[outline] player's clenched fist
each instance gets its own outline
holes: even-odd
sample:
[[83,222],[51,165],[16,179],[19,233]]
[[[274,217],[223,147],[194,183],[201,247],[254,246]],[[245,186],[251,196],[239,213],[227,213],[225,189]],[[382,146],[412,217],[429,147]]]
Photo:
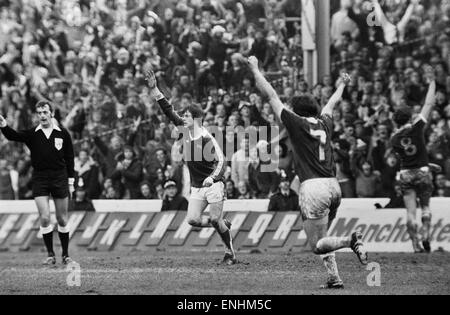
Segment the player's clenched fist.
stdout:
[[0,128],[5,128],[7,126],[7,122],[5,118],[4,117],[0,115]]
[[348,85],[351,81],[351,76],[347,73],[342,73],[340,77],[341,82],[345,85]]
[[258,59],[254,56],[250,56],[248,59],[248,63],[251,69],[253,70],[257,70],[258,68]]
[[434,81],[435,81],[436,77],[434,68],[430,66],[427,66],[425,69],[425,77],[428,84],[429,84]]
[[351,81],[351,76],[347,73],[342,73],[336,83],[336,87],[339,88],[340,86],[344,86],[344,87],[348,85]]

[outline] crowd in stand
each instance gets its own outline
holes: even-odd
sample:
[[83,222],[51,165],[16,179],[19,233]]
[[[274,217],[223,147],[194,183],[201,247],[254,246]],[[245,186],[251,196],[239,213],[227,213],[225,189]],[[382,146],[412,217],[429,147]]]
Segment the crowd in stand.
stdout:
[[[72,133],[76,150],[77,191],[84,191],[86,199],[162,199],[166,208],[186,208],[186,203],[179,197],[188,197],[190,192],[189,173],[181,157],[180,146],[172,136],[173,127],[158,109],[157,103],[149,97],[143,70],[150,66],[157,76],[159,86],[177,111],[195,103],[204,108],[204,126],[218,128],[223,134],[222,149],[231,151],[226,176],[226,194],[229,199],[272,198],[271,207],[275,210],[295,203],[295,192],[288,187],[296,184],[289,141],[266,100],[257,93],[246,63],[246,56],[257,55],[266,74],[288,106],[293,96],[311,92],[323,107],[333,92],[335,81],[341,72],[349,72],[353,78],[335,114],[333,141],[338,178],[345,197],[391,197],[394,201],[401,195],[395,181],[400,162],[390,150],[389,138],[393,130],[391,116],[396,107],[406,103],[419,113],[427,88],[424,77],[424,66],[431,65],[435,69],[438,86],[437,103],[426,132],[430,161],[440,165],[444,171],[435,177],[435,196],[450,196],[450,4],[444,0],[430,0],[416,5],[400,40],[388,45],[383,35],[384,28],[370,22],[373,10],[371,1],[354,0],[342,1],[332,12],[332,75],[323,78],[313,87],[303,80],[302,65],[301,2],[297,0],[164,0],[66,0],[40,1],[30,0],[0,1],[0,112],[14,129],[28,129],[34,124],[33,105],[40,99],[50,99],[57,109],[55,118]],[[0,137],[0,199],[30,199],[31,168],[27,148]],[[261,126],[279,126],[281,131],[275,148],[280,166],[273,172],[261,172],[260,154],[274,138],[264,139],[253,145],[248,139],[236,136],[239,127],[249,130]],[[391,23],[401,20],[410,3],[406,0],[386,0],[381,6]]]

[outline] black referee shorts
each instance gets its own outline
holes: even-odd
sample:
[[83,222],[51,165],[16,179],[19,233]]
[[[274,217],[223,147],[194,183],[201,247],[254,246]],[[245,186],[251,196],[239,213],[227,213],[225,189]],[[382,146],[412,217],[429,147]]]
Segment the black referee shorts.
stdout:
[[55,199],[63,199],[69,196],[68,175],[66,170],[51,170],[47,171],[34,171],[32,179],[32,189],[34,198],[38,197],[51,196]]

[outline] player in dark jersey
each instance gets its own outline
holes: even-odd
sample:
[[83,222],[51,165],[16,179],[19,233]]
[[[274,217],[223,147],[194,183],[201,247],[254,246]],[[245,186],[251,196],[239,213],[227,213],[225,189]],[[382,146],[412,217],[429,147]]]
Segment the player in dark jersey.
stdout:
[[[431,252],[430,243],[431,213],[429,204],[433,189],[433,181],[432,174],[430,169],[424,133],[424,129],[435,102],[436,90],[436,83],[434,79],[434,74],[429,70],[428,76],[430,83],[424,106],[418,117],[417,116],[411,124],[412,110],[409,106],[400,107],[394,114],[393,120],[396,125],[397,129],[392,136],[391,140],[392,148],[400,158],[401,164],[401,170],[399,174],[405,204],[407,211],[407,229],[415,252]],[[422,216],[423,230],[422,241],[423,249],[420,243],[418,228],[416,221],[417,209],[417,198],[419,199],[422,210]]]
[[343,283],[339,275],[334,252],[343,248],[351,248],[357,255],[362,264],[367,264],[367,254],[363,251],[362,237],[361,233],[355,232],[349,237],[327,237],[327,233],[330,223],[334,218],[341,199],[341,192],[339,184],[335,176],[335,166],[331,144],[332,120],[332,112],[335,105],[340,99],[345,87],[345,81],[349,80],[348,74],[341,82],[336,93],[331,98],[318,118],[318,106],[313,97],[308,95],[294,98],[293,103],[294,113],[285,107],[272,87],[264,77],[258,67],[258,60],[252,56],[248,61],[255,78],[258,89],[268,98],[273,110],[283,123],[287,130],[294,148],[294,163],[296,172],[301,182],[299,194],[300,206],[304,220],[304,226],[310,246],[315,254],[320,255],[327,269],[328,275],[327,288],[343,288]]
[[[187,216],[187,220],[190,225],[203,228],[208,227],[214,227],[220,236],[226,247],[226,252],[223,262],[228,265],[237,263],[230,230],[232,224],[227,220],[223,220],[223,206],[225,197],[224,192],[224,175],[226,168],[226,164],[225,157],[218,143],[212,136],[202,125],[203,112],[202,109],[194,105],[188,107],[184,112],[182,118],[175,112],[172,106],[158,89],[154,73],[149,69],[146,74],[151,96],[156,100],[164,113],[179,129],[183,147],[184,159],[188,167],[191,179],[191,194],[188,207]],[[209,204],[209,215],[202,214]]]

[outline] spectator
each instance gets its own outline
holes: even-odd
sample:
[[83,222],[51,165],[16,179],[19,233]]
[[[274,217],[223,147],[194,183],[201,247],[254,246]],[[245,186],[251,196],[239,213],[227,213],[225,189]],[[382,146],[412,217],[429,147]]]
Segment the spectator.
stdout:
[[140,194],[139,199],[154,199],[151,191],[150,184],[147,182],[142,182],[140,186]]
[[32,199],[32,187],[31,183],[32,181],[32,172],[31,161],[27,161],[22,159],[17,162],[18,182],[18,196],[19,200],[30,199]]
[[338,12],[334,13],[331,19],[331,31],[332,29],[331,39],[334,45],[334,46],[338,47],[344,45],[343,41],[344,41],[343,35],[347,33],[347,34],[351,34],[354,39],[358,34],[358,30],[357,26],[354,21],[351,20],[348,15],[348,11],[352,5],[351,0],[340,0],[341,6]]
[[75,170],[76,174],[75,185],[77,187],[83,187],[86,193],[88,199],[98,199],[100,195],[99,175],[99,171],[98,167],[96,163],[89,154],[86,150],[80,150],[78,155],[75,159]]
[[163,148],[158,148],[155,153],[155,157],[150,157],[150,163],[146,166],[146,170],[147,178],[149,182],[154,182],[155,180],[159,180],[163,181],[170,176],[169,170],[170,168],[170,162],[166,152]]
[[226,192],[226,198],[229,199],[238,199],[239,193],[234,183],[231,179],[228,179],[226,182],[225,188]]
[[253,197],[249,188],[249,187],[248,183],[242,181],[238,183],[238,198],[236,199],[253,199]]
[[85,211],[94,212],[96,211],[94,206],[92,202],[87,196],[87,192],[84,188],[85,187],[80,187],[80,186],[76,188],[75,194],[75,198],[70,200],[69,207],[69,211]]
[[374,139],[375,143],[372,148],[372,158],[374,165],[374,169],[380,171],[384,168],[384,159],[386,152],[390,147],[390,135],[389,131],[388,126],[384,124],[377,125],[377,133]]
[[166,152],[170,151],[171,146],[168,142],[166,138],[166,135],[163,127],[160,123],[159,128],[154,129],[154,137],[146,144],[146,148],[144,149],[145,153],[145,159],[149,158],[154,157],[156,151],[161,150],[165,151]]
[[293,160],[292,151],[289,151],[288,147],[285,143],[284,141],[279,143],[279,144],[275,149],[277,153],[278,161],[278,168],[282,171],[284,171],[289,180],[293,181],[291,180],[294,178],[295,174],[293,167]]
[[248,183],[249,179],[249,137],[243,137],[241,141],[239,150],[233,154],[231,161],[231,178],[234,183],[238,183],[242,181]]
[[103,165],[103,171],[107,177],[111,177],[116,168],[117,164],[116,156],[121,152],[123,144],[122,143],[122,139],[119,137],[112,137],[110,141],[109,148],[98,136],[94,136],[93,140],[99,152],[102,159]]
[[258,60],[265,60],[266,58],[267,46],[267,42],[265,36],[264,38],[264,33],[262,30],[258,30],[255,35],[255,39],[254,41],[251,49],[249,55],[252,55],[258,58]]
[[450,136],[444,134],[440,136],[437,131],[434,131],[429,134],[427,149],[429,157],[430,163],[435,163],[445,169],[446,158],[447,160],[450,155]]
[[167,181],[164,185],[165,195],[162,206],[161,211],[171,211],[175,210],[180,211],[186,211],[188,207],[188,203],[187,199],[179,195],[176,183],[173,181]]
[[15,191],[14,186],[17,186],[17,174],[15,174],[9,170],[7,161],[6,160],[0,159],[0,200],[15,200]]
[[188,168],[186,164],[183,159],[183,155],[180,141],[176,141],[172,147],[171,154],[171,160],[172,162],[169,173],[169,178],[177,183],[177,188],[181,196],[186,197],[184,198],[189,199],[191,186],[190,181],[190,176]]
[[269,35],[266,40],[267,44],[265,55],[265,58],[262,66],[265,71],[272,72],[276,72],[280,70],[281,68],[279,54],[278,38],[274,35]]
[[117,163],[116,170],[110,177],[114,180],[120,180],[124,191],[124,199],[138,199],[140,192],[140,187],[139,187],[143,177],[143,170],[142,163],[136,159],[134,149],[126,145],[123,152],[123,158]]
[[164,183],[160,181],[158,181],[155,185],[155,189],[154,187],[155,193],[155,198],[153,199],[163,200],[165,198],[165,194]]
[[270,197],[270,203],[269,201],[268,211],[300,211],[299,202],[299,197],[290,187],[290,183],[289,179],[283,171],[281,178],[279,187],[279,191]]
[[100,199],[105,199],[105,197],[109,188],[112,187],[113,187],[113,183],[112,179],[108,178],[106,178],[103,183],[102,191]]
[[224,37],[225,30],[223,27],[216,25],[211,32],[212,37],[209,43],[208,48],[208,58],[212,60],[213,64],[211,68],[211,73],[216,79],[216,83],[219,87],[222,83],[224,65],[227,55],[227,49],[232,48],[239,49],[239,43],[229,43],[225,42]]
[[397,174],[400,170],[400,163],[395,153],[387,151],[386,156],[384,161],[382,170],[380,172],[376,171],[373,173],[381,174],[380,178],[381,180],[380,197],[387,197],[391,196],[394,189],[394,185],[396,178]]
[[344,140],[340,140],[334,144],[334,156],[336,164],[336,169],[337,178],[339,182],[342,192],[343,198],[355,198],[355,187],[353,177],[350,166],[350,156],[349,152],[350,148],[350,144]]
[[261,160],[261,158],[267,158],[267,149],[268,143],[265,141],[260,141],[256,148],[250,149],[249,178],[249,182],[250,188],[255,195],[259,199],[263,199],[268,198],[276,192],[278,188],[279,178],[279,174],[275,171],[263,171],[261,168],[270,164],[270,160]]
[[108,178],[107,178],[104,183],[103,185],[103,189],[100,199],[119,199],[120,196],[113,185],[113,183],[112,179]]
[[372,165],[366,161],[361,164],[358,174],[356,178],[356,193],[358,198],[373,198],[378,196],[380,183],[380,179],[379,175],[373,172]]
[[251,49],[255,41],[255,37],[256,29],[254,24],[248,22],[246,32],[246,37],[245,37],[241,40],[240,47],[240,53],[244,56],[249,56],[250,54]]
[[[258,25],[262,25],[262,23],[261,19],[265,18],[266,16],[265,9],[261,1],[255,0],[244,0],[242,4],[244,5],[240,7],[245,14],[245,21],[248,23],[252,23]],[[239,2],[238,5],[239,7]]]
[[402,43],[404,40],[406,31],[406,27],[413,14],[416,7],[419,3],[419,0],[412,0],[407,8],[405,13],[401,16],[395,16],[396,20],[393,22],[389,21],[384,12],[378,0],[374,0],[373,3],[374,7],[374,11],[376,15],[376,19],[383,29],[385,41],[389,45],[397,43]]
[[439,197],[450,197],[450,181],[446,180],[446,179],[444,174],[437,174],[435,178],[435,189],[434,196]]

